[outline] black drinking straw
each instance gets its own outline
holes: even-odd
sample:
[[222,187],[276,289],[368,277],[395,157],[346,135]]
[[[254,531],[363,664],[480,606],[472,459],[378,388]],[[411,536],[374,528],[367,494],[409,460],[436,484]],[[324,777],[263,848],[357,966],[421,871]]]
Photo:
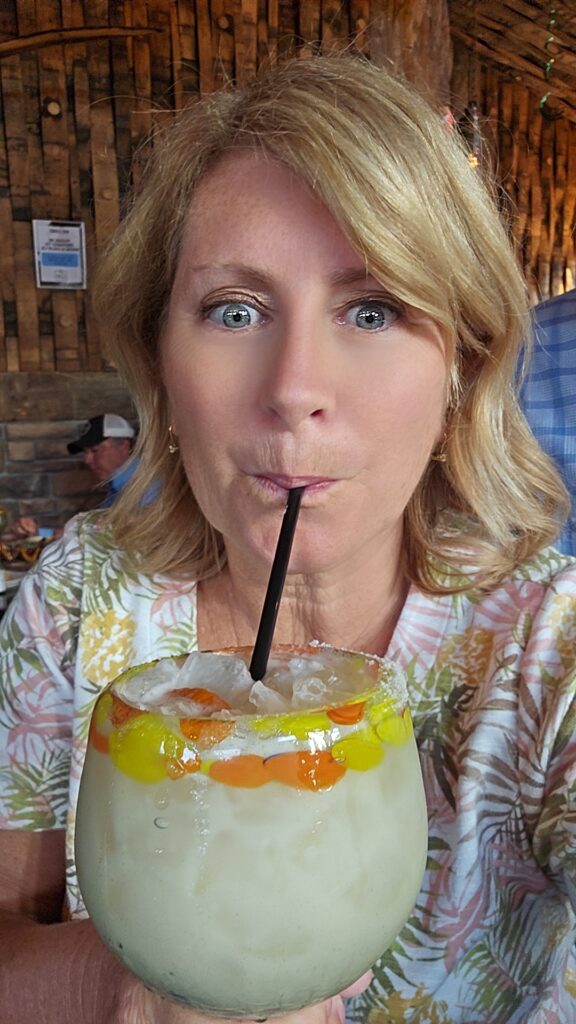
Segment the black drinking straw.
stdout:
[[252,680],[262,680],[266,672],[280,601],[284,585],[302,495],[304,487],[290,489],[286,506],[262,611],[259,627],[249,668]]

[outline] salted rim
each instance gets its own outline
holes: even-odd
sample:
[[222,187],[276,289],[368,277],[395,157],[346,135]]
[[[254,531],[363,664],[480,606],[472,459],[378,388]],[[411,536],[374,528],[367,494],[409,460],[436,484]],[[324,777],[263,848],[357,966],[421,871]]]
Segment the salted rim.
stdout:
[[[217,720],[233,721],[266,719],[280,722],[284,719],[292,719],[296,716],[326,712],[334,708],[365,701],[380,691],[384,697],[394,702],[396,711],[403,710],[408,704],[408,691],[404,671],[393,659],[357,650],[338,648],[313,639],[308,645],[288,644],[278,644],[273,647],[271,654],[293,652],[302,655],[311,654],[319,649],[325,649],[338,654],[353,656],[359,655],[380,666],[378,680],[368,689],[336,702],[310,707],[278,712],[247,712],[221,711],[209,715],[193,714],[194,720],[207,722]],[[125,696],[120,690],[131,678],[162,662],[184,660],[191,654],[213,654],[240,657],[248,664],[253,649],[247,645],[206,651],[192,651],[181,654],[158,658],[127,669],[109,683],[106,689],[132,707],[141,711],[160,715],[165,718],[181,718],[186,716],[152,707],[144,707]],[[246,651],[246,659],[242,653]]]

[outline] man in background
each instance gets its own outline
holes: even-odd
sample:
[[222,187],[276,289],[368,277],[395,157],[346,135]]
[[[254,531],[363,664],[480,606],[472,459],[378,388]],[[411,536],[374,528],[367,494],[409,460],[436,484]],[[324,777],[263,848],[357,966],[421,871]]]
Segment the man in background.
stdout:
[[85,424],[78,438],[67,445],[68,453],[73,454],[82,454],[84,463],[88,466],[99,484],[103,485],[105,489],[103,498],[98,507],[110,507],[129,480],[136,468],[136,460],[127,464],[134,443],[135,431],[129,422],[119,415],[109,413],[94,417]]
[[570,493],[572,503],[570,517],[555,546],[564,553],[576,555],[576,288],[539,304],[534,311],[535,341],[532,359],[521,392],[521,400],[530,426],[542,447],[554,460]]
[[[133,447],[136,434],[134,427],[125,419],[117,414],[108,413],[93,417],[84,424],[78,437],[67,445],[68,452],[73,455],[82,454],[84,463],[88,466],[96,480],[98,486],[103,487],[103,497],[98,507],[106,508],[111,506],[118,495],[126,485],[137,467],[137,460],[128,461]],[[24,516],[13,522],[10,533],[15,537],[29,537],[48,534],[41,529],[34,518]],[[62,529],[50,530],[49,536],[53,537],[61,534]]]

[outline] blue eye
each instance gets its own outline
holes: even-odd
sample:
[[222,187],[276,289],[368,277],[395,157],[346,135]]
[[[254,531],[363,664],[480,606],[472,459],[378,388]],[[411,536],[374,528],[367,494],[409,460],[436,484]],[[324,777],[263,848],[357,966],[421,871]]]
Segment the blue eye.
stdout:
[[367,300],[361,303],[354,304],[347,309],[344,318],[345,323],[367,331],[378,331],[388,328],[398,319],[401,314],[399,309],[389,303],[382,300]]
[[237,329],[253,326],[262,322],[262,317],[258,310],[252,306],[245,303],[237,302],[231,302],[229,303],[223,303],[213,307],[207,311],[206,318],[213,323],[226,328]]

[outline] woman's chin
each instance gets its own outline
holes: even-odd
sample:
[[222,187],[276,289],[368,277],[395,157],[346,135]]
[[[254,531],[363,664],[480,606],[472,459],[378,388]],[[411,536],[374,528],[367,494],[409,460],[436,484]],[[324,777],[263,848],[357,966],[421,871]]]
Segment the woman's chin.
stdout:
[[[246,567],[251,577],[257,572],[267,580],[271,571],[278,541],[278,531],[264,537],[249,538],[241,544],[229,539],[225,541],[229,567],[232,573],[243,571],[242,566]],[[329,570],[341,559],[334,556],[334,552],[324,551],[320,545],[304,543],[295,538],[291,552],[288,570],[289,576],[298,575],[306,576]]]
[[[319,542],[315,544],[301,543],[295,537],[288,568],[288,575],[292,577],[296,576],[309,577],[336,571],[343,563],[347,561],[345,552],[336,548],[332,545],[328,546]],[[270,569],[274,555],[274,550],[269,561]]]

